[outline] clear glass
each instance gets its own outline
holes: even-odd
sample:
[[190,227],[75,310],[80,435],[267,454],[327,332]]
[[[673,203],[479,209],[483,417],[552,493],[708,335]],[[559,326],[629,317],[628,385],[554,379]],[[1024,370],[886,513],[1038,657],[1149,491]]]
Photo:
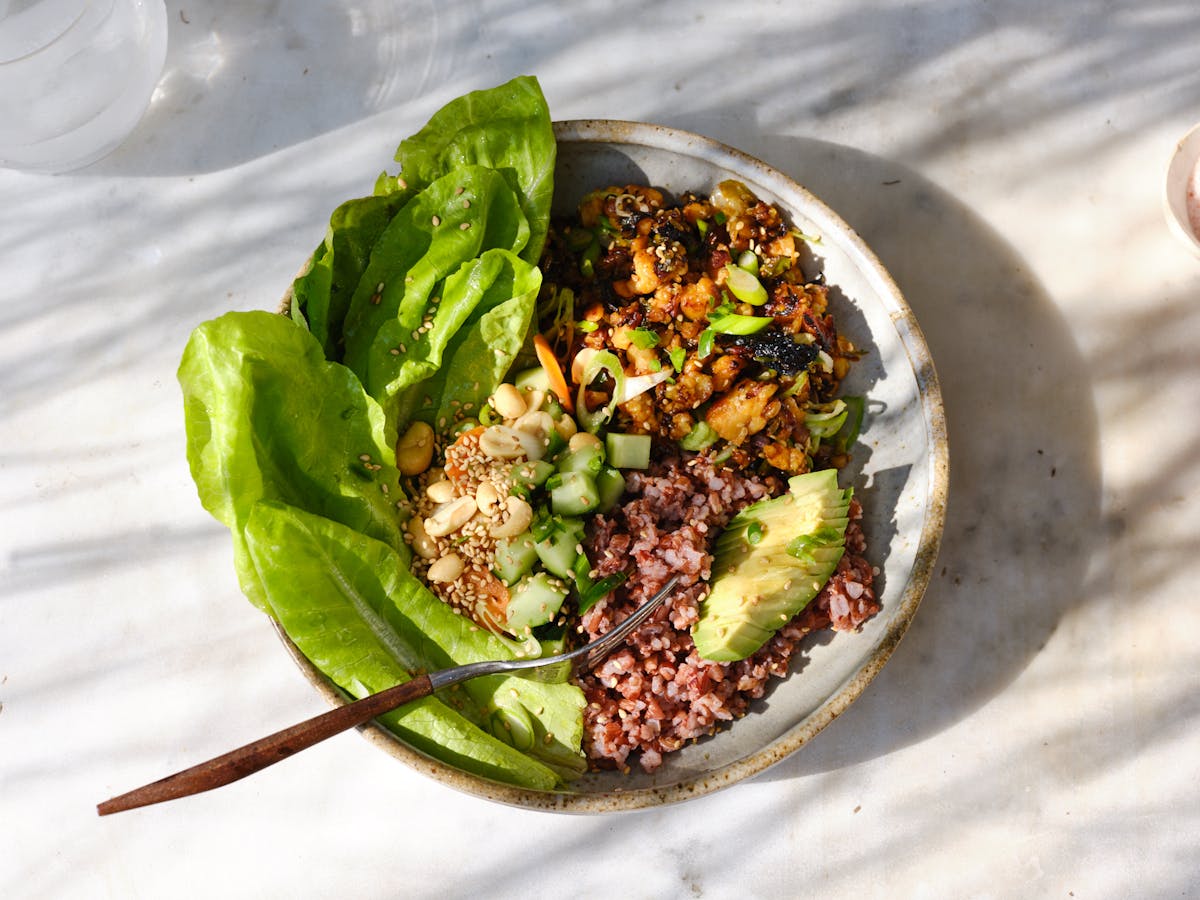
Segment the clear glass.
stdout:
[[168,36],[164,0],[0,0],[0,166],[36,172],[65,172],[87,165],[110,153],[126,138],[144,114],[163,67]]

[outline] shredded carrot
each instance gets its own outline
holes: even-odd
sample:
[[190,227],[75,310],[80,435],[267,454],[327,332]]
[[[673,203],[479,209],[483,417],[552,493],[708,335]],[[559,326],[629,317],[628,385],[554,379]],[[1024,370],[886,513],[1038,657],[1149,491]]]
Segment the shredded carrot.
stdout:
[[[456,458],[452,455],[447,460],[444,469],[448,478],[455,482],[463,481],[466,477],[466,470],[455,462]],[[469,439],[479,440],[478,438],[485,430],[484,426],[477,426],[460,434],[454,441],[454,445],[461,445]]]
[[539,362],[548,375],[550,388],[568,412],[573,413],[573,403],[570,393],[569,387],[562,370],[548,342],[542,335],[538,334],[534,338],[534,345]]
[[507,620],[507,609],[510,598],[510,591],[493,573],[482,571],[472,567],[465,574],[465,579],[470,587],[470,591],[476,598],[476,608],[473,617],[479,624],[489,628],[496,626],[502,631]]

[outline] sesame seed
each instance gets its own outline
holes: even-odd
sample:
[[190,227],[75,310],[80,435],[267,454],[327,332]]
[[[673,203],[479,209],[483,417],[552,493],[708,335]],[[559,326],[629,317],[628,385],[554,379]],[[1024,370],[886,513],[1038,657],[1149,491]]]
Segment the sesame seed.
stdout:
[[441,224],[441,220],[439,216],[433,215],[431,221],[433,226],[437,227]]
[[385,483],[381,483],[380,487],[383,494],[386,495],[389,493],[389,486]]
[[462,222],[459,227],[463,231],[470,229],[472,223],[468,222]]
[[461,195],[466,189],[462,186],[457,186],[455,192],[455,196]]
[[400,355],[401,352],[399,348],[392,348],[388,351],[391,355],[396,356]]
[[382,293],[385,286],[384,282],[380,282],[377,284],[376,293]]
[[462,201],[462,207],[465,209],[469,209],[471,204],[469,199],[464,198]]
[[359,460],[363,462],[368,462],[372,459],[369,454],[364,453],[359,455]]

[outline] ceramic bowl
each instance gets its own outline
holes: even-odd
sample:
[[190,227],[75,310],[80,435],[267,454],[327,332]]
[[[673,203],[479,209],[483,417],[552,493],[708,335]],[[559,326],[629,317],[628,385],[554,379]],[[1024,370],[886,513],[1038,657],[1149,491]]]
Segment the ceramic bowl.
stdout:
[[[916,320],[891,277],[858,235],[820,200],[782,173],[736,150],[697,135],[649,124],[592,120],[555,123],[559,142],[554,213],[570,215],[581,196],[598,187],[636,183],[654,185],[676,194],[689,190],[707,193],[724,179],[738,178],[762,199],[777,204],[804,233],[821,236],[814,252],[830,286],[832,310],[840,329],[869,353],[852,369],[842,392],[868,396],[868,414],[850,467],[842,475],[842,485],[852,484],[864,504],[868,557],[877,568],[882,611],[857,632],[814,638],[793,661],[791,675],[776,682],[751,713],[723,731],[666,756],[664,764],[654,774],[609,772],[588,774],[561,792],[540,792],[494,783],[426,757],[374,723],[361,729],[366,739],[422,772],[450,786],[489,800],[523,807],[574,812],[607,812],[648,807],[700,796],[753,776],[799,749],[854,701],[877,675],[911,621],[930,578],[942,532],[948,485],[948,452],[942,402],[932,360]],[[285,643],[307,676],[332,704],[346,700],[284,637]]]
[[1200,257],[1200,123],[1178,141],[1172,151],[1167,168],[1163,194],[1164,213],[1172,233],[1196,255]]

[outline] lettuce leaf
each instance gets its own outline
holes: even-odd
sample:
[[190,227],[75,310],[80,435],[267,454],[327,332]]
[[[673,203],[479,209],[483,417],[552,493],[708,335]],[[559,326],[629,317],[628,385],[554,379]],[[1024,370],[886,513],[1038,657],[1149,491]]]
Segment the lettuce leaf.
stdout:
[[406,345],[404,354],[391,354],[390,349],[405,339],[407,324],[394,320],[380,330],[371,358],[370,377],[396,431],[401,431],[416,417],[440,430],[465,417],[474,417],[501,381],[521,348],[531,320],[541,282],[541,272],[506,249],[493,249],[462,265],[458,271],[446,279],[428,330]]
[[518,197],[532,233],[521,257],[535,266],[540,257],[549,224],[556,146],[548,107],[536,78],[523,75],[495,88],[472,92],[453,100],[436,113],[420,132],[401,142],[396,154],[404,181],[414,189],[430,184],[450,170],[467,166],[480,165],[500,171]]
[[403,498],[392,444],[384,440],[383,410],[362,389],[356,377],[341,365],[327,362],[315,337],[291,320],[270,312],[231,312],[196,328],[185,348],[178,375],[183,390],[189,466],[203,506],[234,533],[235,563],[243,590],[258,607],[266,609],[261,584],[247,556],[242,534],[252,506],[260,499],[275,499],[312,511],[391,544],[402,543],[395,502]]
[[[507,658],[497,639],[481,631],[470,632],[470,623],[434,598],[408,570],[407,564],[393,548],[337,523],[283,504],[264,501],[256,503],[247,521],[246,536],[249,553],[259,573],[270,608],[300,650],[349,695],[358,698],[411,679],[414,673],[480,659]],[[382,717],[383,723],[415,748],[484,777],[543,790],[559,785],[558,771],[583,758],[562,741],[571,739],[570,721],[578,719],[583,703],[582,691],[571,685],[540,685],[518,679],[493,676],[472,681],[461,690],[411,703]],[[489,732],[493,694],[529,713],[531,708],[549,712],[548,726],[568,728],[561,738],[538,722],[536,747],[557,747],[562,763],[552,768],[521,752]]]
[[331,216],[326,238],[314,253],[308,267],[293,283],[292,317],[305,322],[321,344],[328,359],[341,359],[342,326],[353,295],[367,267],[371,250],[395,214],[413,196],[411,190],[398,190],[391,193],[352,199],[340,205]]
[[394,216],[374,246],[369,263],[352,298],[344,325],[345,361],[373,395],[380,399],[383,386],[369,376],[371,352],[381,329],[394,321],[395,349],[403,356],[407,348],[404,337],[415,343],[427,316],[435,313],[435,290],[444,279],[489,248],[501,248],[518,253],[527,243],[530,229],[514,194],[502,176],[492,169],[470,166],[449,173],[420,192]]
[[[314,664],[355,697],[407,680],[414,671],[512,655],[507,645],[442,604],[410,570],[411,552],[401,537],[396,505],[404,497],[392,450],[399,427],[417,416],[438,427],[476,410],[509,370],[527,335],[542,277],[536,268],[549,222],[555,147],[548,109],[535,80],[526,78],[452,102],[397,151],[403,172],[378,178],[373,195],[348,201],[333,212],[325,239],[292,287],[291,318],[264,313],[230,313],[195,329],[178,373],[184,391],[189,463],[203,505],[232,531],[238,580],[249,599],[277,620]],[[415,747],[474,774],[545,790],[582,771],[582,694],[577,688],[491,675],[384,717],[385,724]]]

